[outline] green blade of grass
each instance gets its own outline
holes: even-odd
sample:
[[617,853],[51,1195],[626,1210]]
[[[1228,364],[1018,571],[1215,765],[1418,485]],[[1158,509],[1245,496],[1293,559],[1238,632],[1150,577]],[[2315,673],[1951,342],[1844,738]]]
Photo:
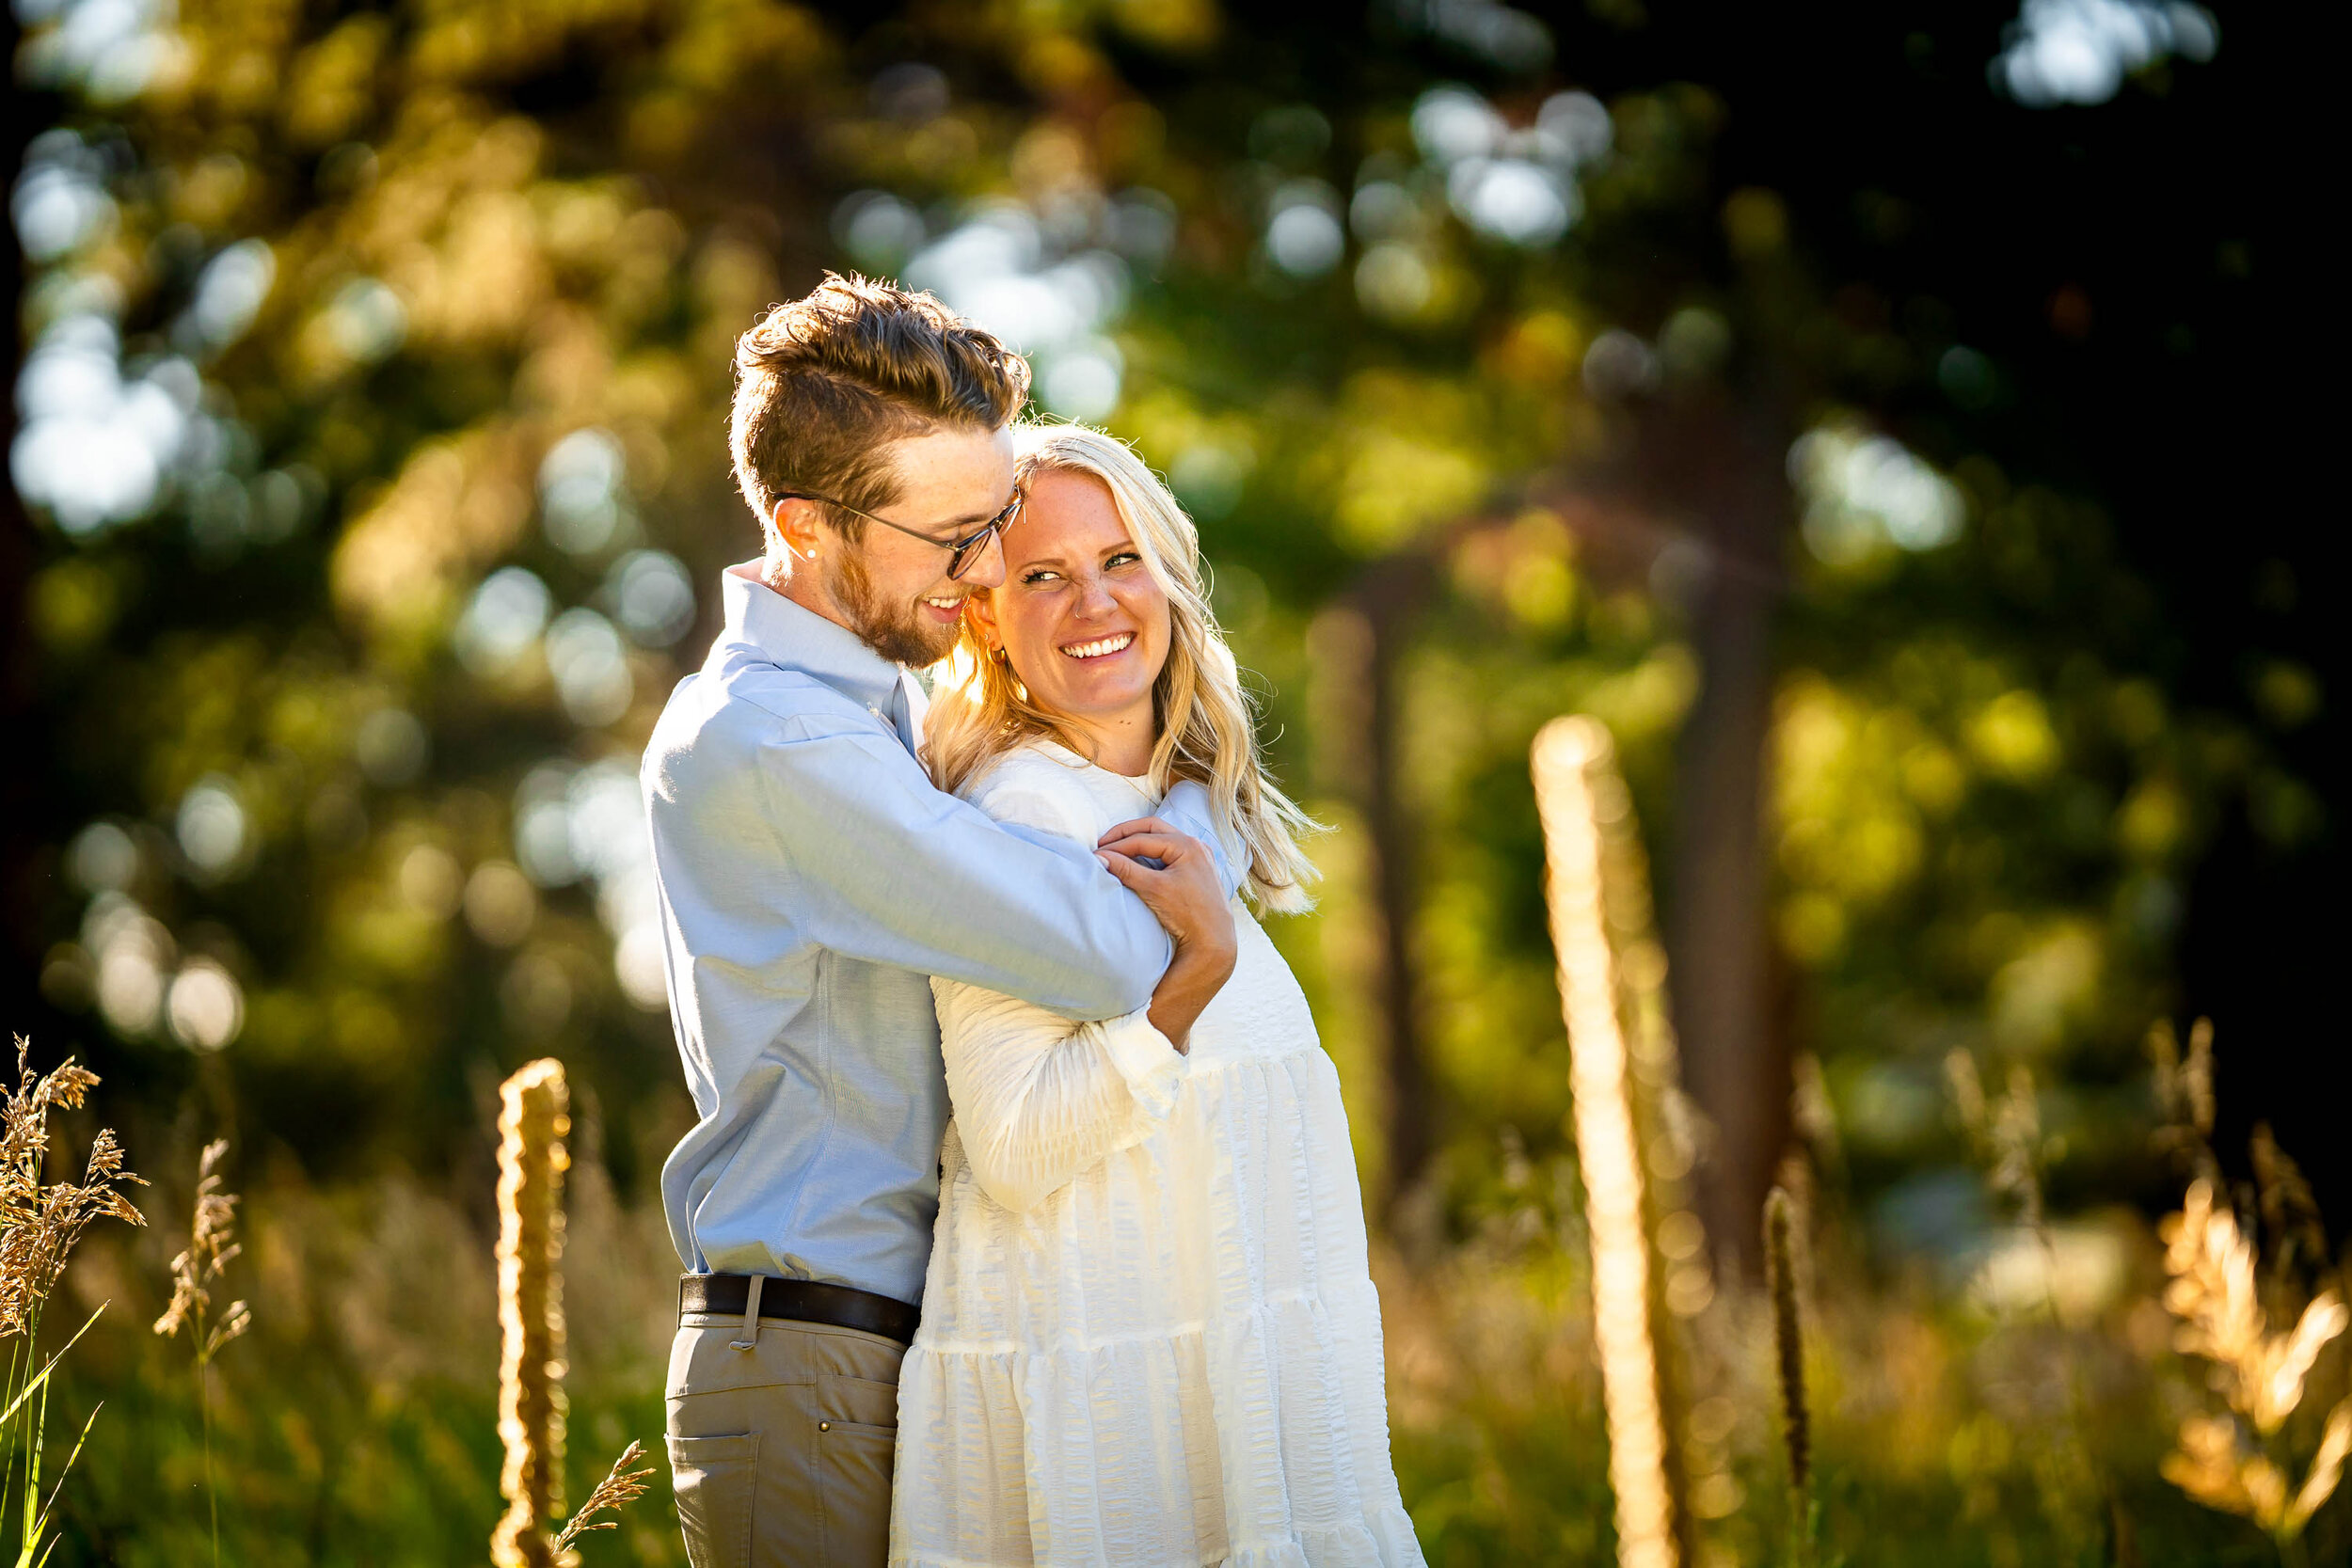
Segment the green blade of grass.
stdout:
[[23,1387],[17,1390],[4,1410],[0,1410],[0,1423],[12,1419],[23,1405],[44,1387],[56,1366],[96,1322],[110,1303],[103,1303],[66,1343],[51,1355],[39,1371],[31,1374]]

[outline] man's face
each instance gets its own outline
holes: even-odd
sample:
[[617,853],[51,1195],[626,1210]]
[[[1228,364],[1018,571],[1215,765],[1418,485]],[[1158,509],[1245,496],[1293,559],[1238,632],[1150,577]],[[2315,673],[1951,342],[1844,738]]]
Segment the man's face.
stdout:
[[996,587],[1004,578],[1001,546],[992,538],[957,579],[947,578],[950,541],[966,537],[1003,509],[1013,492],[1014,455],[1009,429],[983,433],[961,428],[905,438],[894,443],[889,456],[899,478],[899,499],[875,514],[938,543],[908,535],[868,520],[857,544],[831,534],[819,561],[826,592],[842,612],[840,620],[884,657],[912,666],[927,666],[946,657],[958,638],[966,597],[976,589]]

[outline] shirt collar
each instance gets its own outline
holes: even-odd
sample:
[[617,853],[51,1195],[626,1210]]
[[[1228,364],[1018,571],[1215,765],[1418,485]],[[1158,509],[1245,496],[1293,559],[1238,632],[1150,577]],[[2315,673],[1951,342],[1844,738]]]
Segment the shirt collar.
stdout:
[[881,656],[850,630],[787,599],[757,578],[755,562],[727,569],[721,578],[724,623],[723,640],[754,646],[778,665],[814,675],[863,705],[888,710],[900,683],[901,667]]

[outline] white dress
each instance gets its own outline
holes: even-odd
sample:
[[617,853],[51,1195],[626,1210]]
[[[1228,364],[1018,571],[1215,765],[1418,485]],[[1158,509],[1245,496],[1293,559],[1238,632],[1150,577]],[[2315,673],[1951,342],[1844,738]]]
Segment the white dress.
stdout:
[[[1400,1568],[1423,1562],[1391,1466],[1380,1321],[1339,1083],[1295,978],[1263,932],[1236,899],[1237,966],[1178,1054],[1141,1016],[1079,1027],[1041,1008],[960,983],[934,979],[954,1119],[943,1143],[941,1205],[919,1329],[902,1369],[889,1563],[909,1568],[1088,1564],[1132,1568]],[[1036,743],[1009,754],[963,793],[993,816],[1092,844],[1104,830],[1156,807],[1141,784],[1092,766],[1055,744]]]

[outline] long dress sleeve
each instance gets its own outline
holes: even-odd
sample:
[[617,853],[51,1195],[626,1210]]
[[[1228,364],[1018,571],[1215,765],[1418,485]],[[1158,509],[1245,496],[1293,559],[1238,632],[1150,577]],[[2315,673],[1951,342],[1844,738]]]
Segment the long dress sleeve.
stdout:
[[[1045,1008],[959,980],[932,978],[952,1112],[966,1159],[983,1193],[1009,1211],[1023,1212],[1110,1154],[1144,1141],[1175,1106],[1187,1061],[1148,1020],[1146,1007],[1112,1020],[1077,1025]],[[1071,800],[1050,777],[1009,781],[981,794],[978,802],[996,819],[1092,843],[1082,800]]]
[[1075,1026],[1043,1008],[960,982],[934,979],[950,1100],[964,1155],[981,1189],[998,1205],[1023,1212],[1108,1155],[1144,1141],[1174,1107],[1186,1062],[1140,1010],[1120,1019]]

